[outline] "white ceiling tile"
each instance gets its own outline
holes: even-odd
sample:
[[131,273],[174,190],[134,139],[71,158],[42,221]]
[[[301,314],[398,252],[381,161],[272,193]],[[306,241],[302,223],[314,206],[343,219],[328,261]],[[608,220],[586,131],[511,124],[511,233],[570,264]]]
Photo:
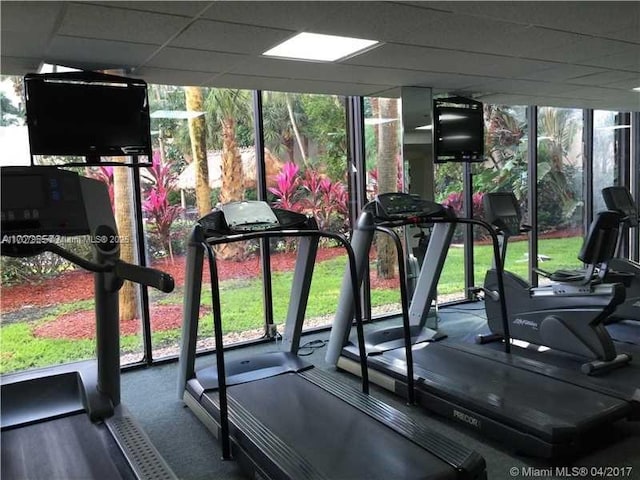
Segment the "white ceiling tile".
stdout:
[[586,38],[582,37],[580,40],[572,43],[561,43],[549,48],[545,48],[531,53],[531,57],[547,60],[570,63],[593,64],[586,62],[587,60],[604,56],[608,56],[622,53],[626,54],[634,52],[640,52],[640,45],[635,45],[624,42],[595,38]]
[[503,2],[499,1],[464,2],[438,2],[438,6],[456,12],[505,20],[517,23],[523,23],[548,27],[564,31],[591,34],[600,34],[636,25],[640,12],[640,3],[636,2],[585,1],[581,2],[563,1],[544,2],[534,1]]
[[235,53],[260,54],[293,35],[292,31],[242,25],[204,20],[199,20],[190,25],[186,30],[170,43],[171,46]]
[[68,8],[58,32],[62,35],[122,41],[144,43],[159,45],[163,44],[187,25],[188,20],[183,17],[122,9],[118,8],[93,5],[71,3]]
[[82,39],[74,37],[57,36],[52,40],[50,50],[44,59],[50,63],[59,62],[65,66],[90,67],[95,69],[110,68],[127,68],[137,66],[150,56],[157,47],[155,46],[105,40]]
[[564,64],[559,63],[549,68],[523,75],[519,78],[530,80],[536,80],[552,82],[562,82],[572,78],[598,73],[606,72],[605,69],[580,65]]
[[295,31],[308,29],[312,24],[320,21],[331,13],[336,2],[285,1],[216,1],[211,8],[204,13],[202,18],[233,23],[264,26]]
[[49,41],[49,35],[43,35],[38,33],[34,34],[27,32],[15,32],[2,30],[0,33],[0,50],[2,55],[28,57],[36,57],[41,56],[43,52],[47,50]]
[[629,70],[635,72],[640,72],[640,45],[635,48],[621,53],[600,56],[583,60],[582,63],[595,66],[614,69],[625,70]]
[[226,72],[235,65],[249,57],[244,55],[222,53],[209,51],[170,47],[165,47],[155,54],[153,58],[146,63],[145,66],[160,68],[165,68],[177,70],[209,72]]
[[185,86],[197,86],[205,84],[212,78],[212,74],[209,72],[185,71],[181,70],[166,69],[143,66],[132,71],[131,75],[143,79],[149,83]]
[[30,58],[7,56],[3,55],[0,59],[0,72],[12,72],[13,75],[22,75],[37,71],[41,63],[40,59],[36,58]]
[[38,2],[28,2],[24,1],[18,2],[12,2],[4,1],[1,5],[0,25],[2,31],[21,32],[32,32],[32,33],[45,32],[51,34],[58,18],[66,8],[66,2]]
[[113,0],[109,1],[91,2],[92,4],[128,9],[185,16],[186,17],[193,17],[208,7],[217,2],[207,1],[119,1],[115,2]]
[[291,91],[303,93],[321,93],[343,95],[367,95],[371,92],[375,92],[387,89],[391,87],[387,85],[356,84],[307,80],[303,80],[296,82],[294,90],[286,90],[291,86],[287,79],[278,78],[263,76],[249,76],[226,74],[214,78],[211,82],[212,86],[232,88],[257,89],[279,91]]
[[603,86],[616,82],[628,80],[635,80],[636,82],[640,82],[640,74],[630,72],[610,70],[612,71],[607,71],[573,78],[567,81],[568,83],[580,85]]

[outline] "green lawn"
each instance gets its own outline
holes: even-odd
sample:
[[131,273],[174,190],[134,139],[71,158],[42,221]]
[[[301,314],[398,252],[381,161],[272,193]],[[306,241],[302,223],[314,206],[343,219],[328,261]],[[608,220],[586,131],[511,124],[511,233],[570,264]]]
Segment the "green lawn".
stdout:
[[[53,320],[63,314],[91,308],[92,300],[62,304],[45,310],[43,316],[26,321],[3,324],[1,328],[0,372],[7,372],[90,358],[94,355],[95,344],[93,340],[74,340],[41,338],[33,336],[33,329],[39,325]],[[263,328],[262,288],[260,279],[230,280],[221,283],[221,298],[224,332],[233,332]],[[329,315],[336,310],[341,282],[347,260],[342,256],[319,263],[316,267],[307,309],[307,318]],[[579,266],[576,256],[581,244],[581,238],[566,238],[540,241],[539,254],[549,256],[549,260],[540,264],[542,268],[550,270]],[[463,266],[463,248],[451,247],[438,288],[439,294],[448,294],[462,291],[464,283]],[[272,281],[273,289],[274,321],[281,324],[285,318],[293,276],[292,272],[274,272]],[[526,277],[527,269],[527,242],[514,242],[509,247],[507,269]],[[486,269],[491,265],[491,248],[487,246],[478,246],[474,248],[476,284],[482,283]],[[371,291],[372,306],[376,306],[399,302],[399,295],[396,289],[380,289]],[[179,329],[153,333],[154,348],[165,345],[176,345],[180,337]],[[141,352],[139,335],[126,335],[121,338],[122,353]],[[200,334],[206,336],[211,335],[212,329],[211,315],[207,314],[200,321]],[[162,299],[161,303],[182,304],[182,296],[180,290]],[[210,290],[206,284],[203,290],[202,305],[210,308],[211,302]]]

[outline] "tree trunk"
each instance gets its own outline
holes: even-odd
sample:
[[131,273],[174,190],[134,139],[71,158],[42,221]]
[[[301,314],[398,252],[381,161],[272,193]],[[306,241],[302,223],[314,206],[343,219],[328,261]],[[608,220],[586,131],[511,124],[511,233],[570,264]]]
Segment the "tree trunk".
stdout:
[[[199,216],[202,217],[211,211],[211,189],[209,185],[209,180],[206,147],[206,126],[204,114],[188,120],[189,129],[196,180],[196,203]],[[204,112],[204,102],[202,88],[198,87],[184,87],[186,102],[186,106],[188,111]]]
[[[397,163],[398,147],[398,126],[397,121],[386,123],[380,123],[378,129],[378,156],[377,160],[378,178],[378,193],[397,192],[398,167]],[[377,273],[379,277],[387,279],[395,276],[397,264],[397,255],[392,239],[386,235],[379,235],[377,243]],[[397,99],[379,98],[379,113],[381,119],[398,119]]]
[[[221,162],[222,184],[220,195],[220,202],[225,203],[243,200],[244,194],[244,175],[241,155],[237,145],[236,136],[236,120],[232,117],[227,117],[222,120],[222,131],[223,145]],[[221,258],[240,261],[244,259],[244,242],[240,243],[233,243],[220,245],[216,250],[217,253]]]
[[[119,236],[122,240],[120,244],[120,258],[125,261],[136,264],[135,247],[135,232],[133,226],[133,197],[134,193],[132,189],[130,173],[130,169],[126,167],[115,167],[113,170],[114,192],[114,212]],[[126,321],[137,317],[137,310],[138,301],[137,296],[138,290],[132,282],[125,281],[119,293],[120,311],[120,321]],[[113,158],[113,161],[126,162],[124,157]]]

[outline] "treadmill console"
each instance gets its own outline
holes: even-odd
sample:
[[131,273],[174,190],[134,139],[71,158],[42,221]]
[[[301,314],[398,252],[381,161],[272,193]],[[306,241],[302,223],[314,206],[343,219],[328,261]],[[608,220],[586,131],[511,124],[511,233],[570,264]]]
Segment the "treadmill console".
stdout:
[[500,229],[502,233],[511,236],[518,235],[521,230],[521,223],[522,219],[518,202],[514,194],[510,192],[492,192],[484,195],[483,200],[483,205],[486,221],[490,224]]
[[624,216],[626,225],[632,228],[638,226],[639,222],[639,217],[638,207],[635,202],[630,191],[626,187],[614,186],[612,187],[608,187],[602,190],[602,195],[606,205],[607,209],[621,212]]
[[369,204],[370,208],[374,209],[374,214],[378,219],[391,221],[396,220],[403,220],[415,218],[428,220],[429,217],[443,216],[444,208],[440,204],[423,199],[419,196],[400,192],[379,194],[375,197],[374,201]]
[[239,201],[225,204],[203,217],[198,222],[205,231],[205,236],[222,236],[263,231],[278,231],[296,228],[303,229],[316,228],[315,222],[304,214],[272,207],[267,202],[259,201]]

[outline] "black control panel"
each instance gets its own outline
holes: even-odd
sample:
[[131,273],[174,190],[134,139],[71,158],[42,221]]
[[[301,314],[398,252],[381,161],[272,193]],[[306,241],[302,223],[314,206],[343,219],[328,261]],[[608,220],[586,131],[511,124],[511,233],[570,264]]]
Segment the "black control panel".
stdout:
[[634,228],[639,225],[639,212],[638,207],[631,193],[627,188],[619,186],[615,186],[611,187],[608,187],[602,190],[602,195],[606,205],[607,209],[621,212],[624,215],[627,226]]
[[49,167],[32,168],[28,167],[3,167],[0,171],[1,183],[1,227],[3,235],[19,234],[24,235],[80,235],[90,233],[85,211],[79,178],[76,173]]
[[441,204],[422,199],[420,196],[399,192],[387,193],[377,195],[374,200],[366,208],[373,210],[375,215],[378,219],[387,221],[412,219],[427,220],[431,217],[438,217],[443,215],[444,208]]
[[488,223],[498,228],[504,234],[511,236],[518,235],[521,231],[521,227],[522,217],[517,199],[512,192],[492,192],[484,195],[483,200],[483,205],[485,218]]

